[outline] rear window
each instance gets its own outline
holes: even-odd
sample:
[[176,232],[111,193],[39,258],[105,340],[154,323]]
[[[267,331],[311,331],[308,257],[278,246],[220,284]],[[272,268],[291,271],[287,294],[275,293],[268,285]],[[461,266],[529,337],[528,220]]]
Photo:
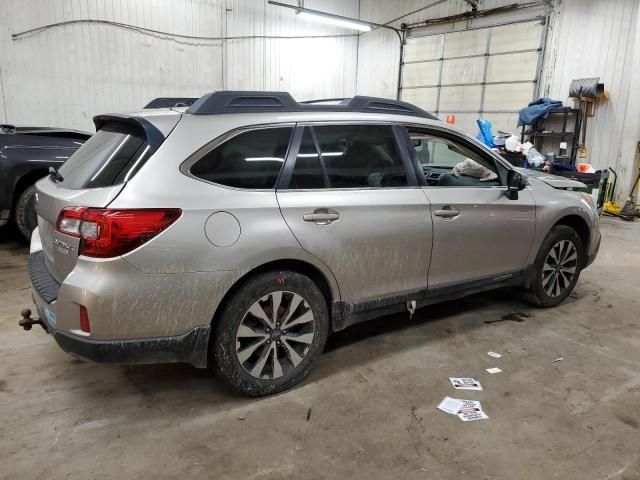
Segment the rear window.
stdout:
[[269,189],[273,188],[284,163],[293,129],[292,127],[280,127],[276,128],[267,128],[248,131],[237,135],[215,148],[195,163],[190,169],[191,174],[204,180],[231,187],[249,189]]
[[149,155],[149,146],[142,131],[130,126],[114,122],[106,124],[90,138],[60,167],[59,172],[64,180],[60,183],[63,187],[71,189],[96,188],[105,187],[125,182],[140,168]]

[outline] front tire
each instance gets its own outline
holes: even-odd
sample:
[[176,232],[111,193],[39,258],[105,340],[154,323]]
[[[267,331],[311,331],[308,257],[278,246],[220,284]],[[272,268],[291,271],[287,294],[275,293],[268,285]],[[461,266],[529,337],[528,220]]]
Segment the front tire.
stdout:
[[213,366],[218,375],[233,388],[247,395],[260,396],[276,393],[292,387],[304,379],[323,350],[329,330],[329,318],[326,299],[311,279],[299,273],[290,271],[272,271],[251,278],[235,292],[225,306],[214,327],[210,347],[210,353]]
[[17,199],[15,206],[15,223],[22,236],[28,241],[30,240],[32,232],[37,226],[37,217],[35,207],[36,203],[35,194],[35,186],[31,185],[24,190]]
[[525,295],[525,300],[536,306],[543,307],[550,307],[558,305],[568,297],[573,290],[578,280],[584,261],[584,247],[580,238],[576,231],[568,226],[559,225],[552,228],[542,244],[535,261],[534,268],[534,277],[530,288]]

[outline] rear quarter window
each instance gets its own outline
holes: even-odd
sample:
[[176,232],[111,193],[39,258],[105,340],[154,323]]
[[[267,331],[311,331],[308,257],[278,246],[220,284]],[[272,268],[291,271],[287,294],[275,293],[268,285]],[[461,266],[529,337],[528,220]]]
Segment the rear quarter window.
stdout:
[[241,133],[219,145],[193,164],[189,171],[195,177],[214,183],[236,188],[253,189],[273,189],[284,163],[293,129],[292,127],[279,127],[252,130]]
[[149,146],[142,130],[115,122],[106,124],[91,137],[60,167],[59,172],[63,178],[61,186],[72,189],[100,188],[122,183],[132,176],[141,166],[149,155]]

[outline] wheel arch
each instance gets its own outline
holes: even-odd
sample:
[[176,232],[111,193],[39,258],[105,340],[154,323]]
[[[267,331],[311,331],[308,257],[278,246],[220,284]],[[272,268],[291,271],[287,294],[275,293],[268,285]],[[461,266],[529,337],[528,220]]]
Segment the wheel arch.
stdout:
[[17,201],[20,195],[30,186],[35,184],[39,180],[47,175],[47,170],[45,168],[32,170],[20,176],[15,183],[12,194],[12,212],[14,209]]
[[586,255],[589,250],[590,244],[589,246],[591,232],[587,221],[579,215],[575,214],[570,214],[561,218],[554,224],[552,228],[559,225],[570,227],[578,233],[582,243],[584,257],[586,260]]
[[268,272],[287,271],[293,271],[307,276],[317,285],[326,300],[328,312],[331,313],[331,306],[333,301],[340,298],[335,281],[332,283],[325,273],[318,267],[308,262],[297,259],[280,259],[267,262],[252,269],[239,278],[227,291],[217,306],[212,319],[212,325],[219,318],[227,304],[236,292],[250,279],[260,274]]

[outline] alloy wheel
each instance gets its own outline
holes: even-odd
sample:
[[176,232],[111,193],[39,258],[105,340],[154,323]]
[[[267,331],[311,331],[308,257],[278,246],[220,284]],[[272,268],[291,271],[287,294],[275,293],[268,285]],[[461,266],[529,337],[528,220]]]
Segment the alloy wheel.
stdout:
[[576,246],[571,240],[560,240],[550,249],[544,262],[542,270],[542,286],[548,296],[555,297],[562,295],[571,284],[577,270],[578,255]]
[[289,373],[302,362],[312,344],[315,333],[315,318],[306,300],[298,294],[287,291],[276,291],[266,295],[252,304],[241,320],[236,333],[236,356],[245,371],[257,379],[276,379]]

